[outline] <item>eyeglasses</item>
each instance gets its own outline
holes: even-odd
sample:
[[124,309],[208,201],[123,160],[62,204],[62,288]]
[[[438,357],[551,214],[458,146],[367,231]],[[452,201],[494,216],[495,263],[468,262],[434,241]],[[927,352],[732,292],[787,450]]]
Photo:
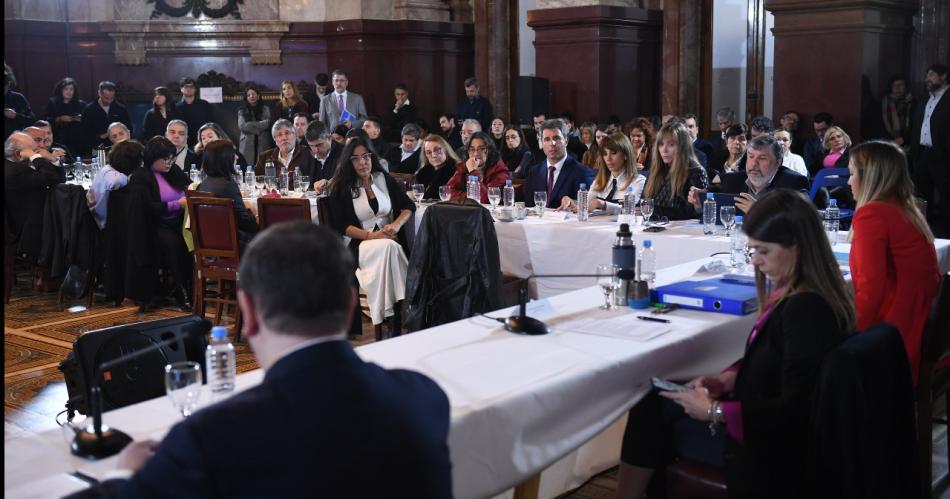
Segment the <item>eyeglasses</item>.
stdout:
[[365,153],[362,155],[354,155],[350,156],[351,163],[352,162],[356,162],[361,160],[364,161],[369,162],[373,159],[373,154],[371,153]]
[[487,151],[487,147],[483,146],[479,147],[471,147],[467,150],[470,154],[481,153],[486,153]]
[[444,153],[444,149],[440,147],[430,150],[432,151],[427,151],[425,152],[426,156],[436,156],[441,155]]

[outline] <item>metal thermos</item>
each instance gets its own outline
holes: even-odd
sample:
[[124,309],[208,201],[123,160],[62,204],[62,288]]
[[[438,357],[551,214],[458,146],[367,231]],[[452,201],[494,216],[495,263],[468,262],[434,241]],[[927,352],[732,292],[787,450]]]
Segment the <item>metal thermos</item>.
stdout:
[[628,224],[621,224],[612,251],[612,263],[619,268],[621,275],[621,282],[620,287],[614,294],[614,304],[620,306],[627,306],[627,299],[636,265],[636,248],[632,238],[632,234]]

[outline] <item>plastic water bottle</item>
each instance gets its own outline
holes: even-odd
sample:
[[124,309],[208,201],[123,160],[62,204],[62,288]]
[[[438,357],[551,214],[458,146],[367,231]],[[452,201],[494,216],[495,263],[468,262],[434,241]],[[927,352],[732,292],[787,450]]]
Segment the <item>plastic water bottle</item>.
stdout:
[[268,159],[265,164],[265,170],[264,172],[265,178],[268,177],[276,179],[277,171],[276,173],[276,168],[272,159]]
[[742,228],[743,220],[744,216],[736,215],[734,228],[731,234],[730,245],[730,263],[737,271],[741,272],[747,262],[746,244],[747,240]]
[[503,189],[503,206],[510,208],[514,206],[515,200],[515,191],[511,179],[508,179]]
[[288,194],[289,184],[289,171],[286,165],[282,165],[280,169],[280,173],[278,179],[278,185],[279,191],[282,196],[286,196]]
[[652,246],[652,240],[644,240],[641,248],[639,259],[641,263],[641,279],[649,282],[652,287],[655,279],[656,269],[656,253]]
[[703,205],[703,234],[713,234],[715,228],[717,208],[713,193],[706,193],[706,199]]
[[246,170],[244,177],[244,182],[249,188],[253,188],[256,184],[256,177],[252,165],[248,164]]
[[589,199],[587,187],[585,183],[581,183],[577,196],[577,217],[578,221],[589,221]]
[[299,181],[299,180],[302,175],[301,171],[298,165],[293,172],[293,177],[288,181],[290,182],[289,187],[290,190],[296,190],[296,185]]
[[635,207],[637,199],[632,186],[629,185],[624,196],[624,200],[620,215],[618,217],[618,222],[622,224],[627,223],[625,224],[635,225]]
[[236,356],[234,346],[228,341],[227,330],[224,326],[214,326],[211,332],[211,341],[206,349],[206,371],[208,378],[208,385],[211,389],[213,395],[223,395],[231,392],[235,389],[236,366]]
[[469,176],[467,187],[467,197],[481,204],[480,191],[480,185],[477,176]]
[[624,223],[620,226],[612,251],[612,263],[618,267],[622,273],[621,278],[621,285],[614,295],[614,304],[620,306],[624,306],[628,305],[628,301],[629,288],[635,277],[636,262],[637,254],[636,247],[628,224]]
[[833,198],[829,200],[829,205],[825,210],[824,221],[825,229],[830,245],[833,246],[837,243],[837,236],[839,228],[840,218],[840,212],[837,204],[837,200]]

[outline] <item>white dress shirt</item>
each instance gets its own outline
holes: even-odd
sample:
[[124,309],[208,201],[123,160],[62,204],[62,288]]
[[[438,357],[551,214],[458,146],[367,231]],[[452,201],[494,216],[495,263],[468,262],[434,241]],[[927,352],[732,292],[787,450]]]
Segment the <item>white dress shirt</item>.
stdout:
[[933,140],[930,127],[930,119],[937,105],[942,97],[946,92],[948,86],[946,85],[940,89],[930,94],[930,97],[926,105],[920,133],[920,145],[929,147],[933,147]]

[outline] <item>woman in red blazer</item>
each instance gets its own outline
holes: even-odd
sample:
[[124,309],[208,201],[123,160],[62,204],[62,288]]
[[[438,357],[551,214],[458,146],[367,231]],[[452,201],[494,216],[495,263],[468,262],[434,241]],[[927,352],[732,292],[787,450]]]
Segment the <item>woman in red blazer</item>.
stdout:
[[918,377],[922,336],[933,300],[937,293],[941,277],[934,245],[934,236],[915,204],[906,158],[899,148],[888,142],[874,141],[861,144],[850,151],[850,185],[858,206],[852,224],[850,266],[854,285],[858,328],[863,330],[878,322],[887,322],[896,326],[903,337],[915,384]]
[[450,186],[452,193],[452,199],[465,198],[467,194],[467,181],[469,176],[476,176],[480,179],[480,203],[488,203],[488,187],[503,187],[510,178],[510,172],[504,162],[500,159],[500,155],[490,135],[484,132],[477,132],[469,139],[467,159],[457,164],[456,171],[446,185]]

